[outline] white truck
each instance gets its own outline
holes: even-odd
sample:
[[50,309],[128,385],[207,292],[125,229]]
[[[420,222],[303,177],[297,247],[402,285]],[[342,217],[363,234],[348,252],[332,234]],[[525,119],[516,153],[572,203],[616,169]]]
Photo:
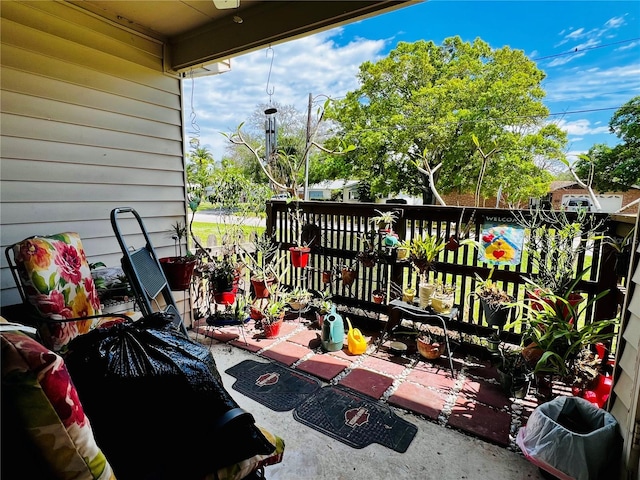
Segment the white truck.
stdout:
[[[567,211],[577,211],[580,209],[585,209],[588,211],[596,211],[589,196],[584,194],[563,194],[561,204],[563,209]],[[602,213],[611,213],[615,212],[621,208],[623,199],[622,195],[616,194],[597,194],[596,197],[600,204]]]

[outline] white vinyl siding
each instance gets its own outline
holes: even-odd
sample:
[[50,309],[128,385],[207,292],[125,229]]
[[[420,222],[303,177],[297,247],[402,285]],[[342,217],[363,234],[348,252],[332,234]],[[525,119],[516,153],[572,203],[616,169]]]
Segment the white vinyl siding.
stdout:
[[[624,446],[622,460],[624,467],[622,478],[629,480],[638,479],[640,450],[640,446],[636,443],[640,438],[640,365],[640,263],[637,262],[635,271],[629,283],[628,298],[626,313],[622,316],[628,318],[620,339],[619,349],[622,353],[618,355],[615,382],[612,395],[611,412],[619,423],[619,430],[624,440]],[[640,246],[635,254],[640,256]],[[636,218],[636,232],[639,225]]]
[[[90,262],[101,261],[110,266],[119,265],[121,254],[109,218],[112,208],[127,206],[136,209],[142,217],[159,256],[174,255],[173,241],[167,231],[175,221],[186,219],[181,86],[178,78],[163,73],[163,43],[121,28],[71,5],[60,2],[2,2],[0,29],[1,35],[0,190],[2,248],[30,236],[76,231],[80,234]],[[18,304],[19,298],[3,255],[2,260],[1,305]],[[130,245],[140,246],[142,241],[136,221],[123,218],[122,225]],[[175,293],[176,300],[181,303],[184,295]]]

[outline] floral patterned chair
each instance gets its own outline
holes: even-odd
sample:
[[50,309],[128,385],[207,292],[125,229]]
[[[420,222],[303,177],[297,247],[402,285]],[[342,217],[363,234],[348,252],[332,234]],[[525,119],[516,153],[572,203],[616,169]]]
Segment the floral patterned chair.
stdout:
[[102,315],[100,302],[84,249],[79,235],[73,231],[47,236],[37,236],[28,238],[6,248],[5,254],[23,302],[31,308],[43,344],[55,352],[64,353],[68,344],[72,339],[97,327],[103,327],[127,320],[127,316],[114,314]]
[[[70,341],[95,329],[133,320],[124,315],[102,315],[96,289],[79,234],[67,232],[49,236],[30,237],[6,248],[5,254],[23,301],[32,311],[38,334],[36,339],[22,333],[22,326],[10,325],[0,316],[2,412],[2,475],[20,471],[23,475],[8,478],[85,478],[97,480],[113,480],[119,475],[96,442],[92,429],[65,363]],[[268,453],[260,452],[197,479],[239,480],[243,478],[261,478],[265,467],[282,461],[285,441],[259,427],[265,439],[274,449]]]

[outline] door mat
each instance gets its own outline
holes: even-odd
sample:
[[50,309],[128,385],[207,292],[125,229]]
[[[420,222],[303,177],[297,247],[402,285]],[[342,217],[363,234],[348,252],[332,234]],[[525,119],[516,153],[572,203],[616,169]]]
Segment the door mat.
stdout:
[[377,443],[401,453],[405,452],[412,441],[417,431],[417,427],[396,415],[390,407],[344,387],[338,386],[323,387],[317,394],[313,395],[295,409],[293,413],[294,418],[304,424],[354,448],[362,448],[372,443]]
[[288,368],[271,362],[267,363],[250,360],[246,360],[227,369],[226,372],[237,379],[232,388],[275,411],[283,412],[291,410],[297,406],[320,389],[321,385],[319,380]]

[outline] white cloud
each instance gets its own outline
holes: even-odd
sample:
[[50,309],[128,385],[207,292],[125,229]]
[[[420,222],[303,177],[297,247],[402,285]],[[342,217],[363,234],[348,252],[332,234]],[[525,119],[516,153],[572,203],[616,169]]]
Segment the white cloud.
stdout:
[[547,93],[546,101],[553,103],[560,102],[564,104],[578,103],[582,109],[618,107],[634,96],[640,94],[640,61],[631,64],[607,68],[587,66],[568,70],[563,73],[557,72],[554,76],[545,86]]
[[623,26],[625,23],[624,16],[620,17],[614,17],[605,22],[605,28],[617,28]]
[[636,41],[630,43],[617,48],[613,51],[623,51],[631,49],[639,45],[640,45],[640,42]]
[[574,39],[579,38],[583,35],[584,31],[584,28],[580,28],[578,29],[573,31],[568,34],[565,38],[570,39]]
[[[271,55],[265,49],[232,59],[230,72],[209,77],[194,79],[193,98],[197,123],[200,128],[200,144],[209,146],[216,160],[220,159],[228,142],[219,132],[229,133],[235,130],[240,123],[247,121],[258,105],[269,103],[267,91],[267,78],[272,92],[271,100],[282,105],[293,105],[301,112],[306,112],[309,93],[338,98],[357,87],[356,75],[361,64],[368,60],[374,61],[380,58],[388,40],[355,39],[345,46],[338,46],[334,40],[343,30],[338,28],[278,45],[273,47],[273,64],[269,78]],[[184,82],[185,92],[185,127],[190,137],[191,86],[193,81],[188,79]]]
[[573,150],[565,153],[567,159],[572,166],[578,159],[579,155],[584,154],[588,153],[587,152],[586,150]]
[[[587,30],[583,27],[572,30],[564,36],[566,29],[562,30],[559,35],[564,35],[563,39],[553,46],[556,48],[571,42],[580,41],[582,42],[572,46],[567,53],[572,51],[577,52],[590,49],[601,44],[603,38],[609,40],[616,38],[612,31],[626,24],[624,16],[611,18],[604,23],[602,27]],[[580,57],[577,55],[568,55],[554,59],[546,66],[551,67],[556,67],[566,64]]]
[[[604,133],[608,133],[608,127],[604,126],[595,127],[591,125],[590,121],[586,119],[580,119],[572,121],[568,121],[561,119],[556,121],[556,125],[561,129],[567,132],[571,136],[595,135]],[[573,141],[578,141],[579,139],[572,138]]]
[[585,53],[576,52],[575,54],[558,57],[555,58],[547,64],[547,67],[554,67],[564,65],[585,55]]

